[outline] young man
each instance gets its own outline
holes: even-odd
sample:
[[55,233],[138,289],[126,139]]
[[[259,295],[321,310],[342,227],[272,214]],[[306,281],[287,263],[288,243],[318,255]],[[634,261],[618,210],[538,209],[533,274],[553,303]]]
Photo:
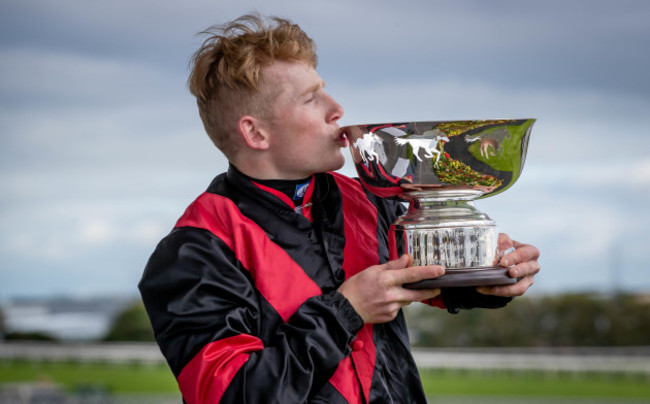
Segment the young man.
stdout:
[[194,57],[189,85],[196,98],[206,132],[231,162],[228,172],[217,176],[208,189],[193,202],[152,255],[139,286],[159,345],[177,379],[185,401],[189,403],[417,403],[426,401],[411,351],[401,307],[418,300],[455,312],[463,308],[504,306],[513,296],[520,295],[532,284],[533,276],[539,269],[537,249],[500,236],[500,249],[516,248],[501,261],[520,282],[506,287],[417,290],[402,289],[402,284],[443,275],[444,269],[438,266],[412,267],[409,255],[388,262],[387,232],[390,224],[401,212],[401,205],[366,194],[357,181],[332,172],[344,166],[343,151],[348,144],[337,123],[344,111],[324,90],[324,83],[316,71],[316,56],[311,39],[296,25],[282,19],[263,20],[256,16],[245,16],[213,31]]

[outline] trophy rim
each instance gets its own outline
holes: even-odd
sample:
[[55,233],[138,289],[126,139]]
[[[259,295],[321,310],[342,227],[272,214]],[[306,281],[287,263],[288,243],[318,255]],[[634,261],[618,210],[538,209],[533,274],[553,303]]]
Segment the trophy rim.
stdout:
[[390,125],[396,126],[405,125],[422,125],[446,123],[488,122],[500,121],[511,122],[517,122],[532,121],[532,123],[536,123],[537,118],[528,117],[530,118],[500,118],[488,119],[484,118],[478,119],[455,119],[433,120],[408,120],[398,121],[370,122],[341,125],[341,130],[344,131],[348,128],[357,127],[387,127]]
[[482,192],[474,198],[484,198],[499,194],[510,188],[519,179],[525,163],[529,137],[536,118],[513,119],[447,120],[370,123],[346,125],[340,129],[348,139],[354,164],[360,179],[369,186],[369,191],[377,190],[376,195],[398,197],[408,200],[421,194],[443,190],[473,190]]

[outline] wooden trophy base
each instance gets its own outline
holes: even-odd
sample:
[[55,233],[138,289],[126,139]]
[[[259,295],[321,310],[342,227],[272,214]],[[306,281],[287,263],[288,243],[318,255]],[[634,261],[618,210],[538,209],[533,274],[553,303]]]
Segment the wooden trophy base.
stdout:
[[404,284],[404,287],[410,289],[429,289],[453,287],[482,286],[504,285],[517,283],[518,278],[511,278],[508,274],[509,269],[501,267],[489,267],[485,268],[467,268],[447,269],[444,275],[432,279],[428,279],[413,283]]

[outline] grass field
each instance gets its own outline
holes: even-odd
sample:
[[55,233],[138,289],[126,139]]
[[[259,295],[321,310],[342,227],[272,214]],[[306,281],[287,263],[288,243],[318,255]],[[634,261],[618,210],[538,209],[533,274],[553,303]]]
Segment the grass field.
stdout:
[[422,371],[421,376],[427,396],[447,395],[482,396],[550,397],[645,399],[650,403],[650,380],[648,376],[634,375],[620,375],[596,373],[577,373],[555,374],[540,372],[501,372],[493,371],[489,372],[469,371]]
[[126,365],[90,363],[42,362],[24,362],[12,361],[10,362],[0,362],[0,383],[15,382],[50,382],[62,385],[66,391],[73,391],[89,387],[103,388],[112,393],[157,393],[178,392],[177,384],[167,365]]
[[[637,399],[641,402],[650,402],[650,381],[647,376],[600,374],[552,374],[540,372],[529,372],[421,371],[425,391],[434,403],[439,401],[435,397],[495,397],[514,397],[541,398],[547,397]],[[112,394],[157,393],[178,393],[176,381],[166,366],[98,364],[92,363],[65,363],[6,361],[0,363],[0,383],[23,382],[51,382],[60,385],[70,393],[89,387],[104,389]]]

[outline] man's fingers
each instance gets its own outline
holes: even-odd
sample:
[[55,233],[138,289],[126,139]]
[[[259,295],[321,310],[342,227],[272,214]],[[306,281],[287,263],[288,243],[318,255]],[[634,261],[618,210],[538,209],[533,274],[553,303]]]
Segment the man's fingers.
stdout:
[[497,256],[493,262],[493,266],[496,266],[502,264],[502,258],[507,255],[515,249],[513,241],[507,234],[503,233],[498,233],[498,239]]
[[395,285],[402,285],[406,283],[410,283],[417,282],[422,280],[435,278],[440,276],[445,273],[444,267],[437,265],[433,265],[429,266],[420,266],[404,268],[390,272],[390,284]]
[[514,243],[507,234],[501,232],[498,236],[498,250],[500,254],[505,255],[504,252],[508,251],[510,249],[515,247]]
[[541,267],[537,260],[532,260],[534,261],[529,261],[517,264],[513,266],[509,269],[509,276],[515,278],[531,275],[538,273]]
[[509,253],[503,257],[501,261],[501,265],[507,268],[520,263],[537,260],[540,254],[538,249],[532,245],[516,243],[515,250]]

